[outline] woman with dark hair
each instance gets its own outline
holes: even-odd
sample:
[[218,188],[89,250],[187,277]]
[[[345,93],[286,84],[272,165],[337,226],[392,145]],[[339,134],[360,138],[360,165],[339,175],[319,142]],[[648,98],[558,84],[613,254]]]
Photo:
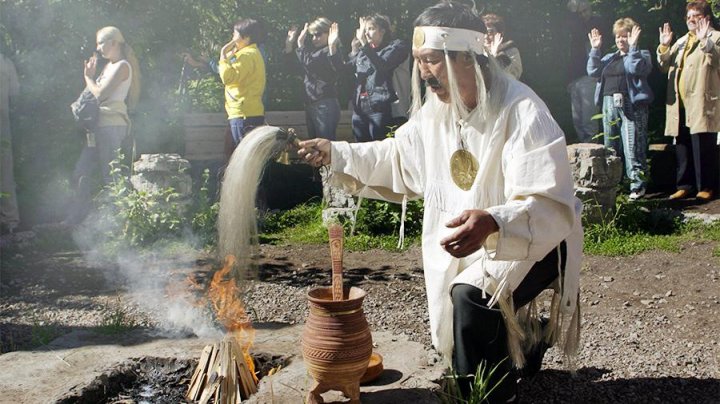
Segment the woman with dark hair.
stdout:
[[674,137],[676,156],[676,192],[671,195],[669,199],[682,199],[690,196],[693,189],[697,191],[696,198],[706,201],[711,200],[717,190],[719,170],[717,144],[717,133],[720,129],[720,116],[717,112],[720,108],[720,64],[716,63],[720,55],[720,33],[713,28],[711,7],[706,1],[692,1],[686,5],[686,22],[689,32],[680,38],[671,46],[673,35],[669,22],[660,28],[657,55],[661,69],[668,72],[668,84],[666,104],[666,120],[665,135]]
[[484,14],[482,18],[487,30],[485,44],[490,54],[495,57],[499,65],[509,74],[518,80],[522,74],[522,63],[519,51],[514,42],[504,37],[505,27],[504,19],[500,15],[489,13],[491,14]]
[[257,44],[264,34],[259,21],[247,19],[241,19],[233,26],[233,39],[220,50],[219,69],[220,78],[225,86],[225,106],[228,117],[233,142],[236,147],[247,132],[256,127],[264,124],[264,108],[262,100],[266,80],[265,73],[265,64]]
[[356,81],[356,87],[352,102],[353,108],[352,126],[354,136],[358,142],[380,140],[386,137],[392,121],[392,104],[397,98],[392,82],[394,70],[409,57],[410,51],[409,45],[404,41],[392,38],[392,33],[388,18],[378,13],[359,19],[360,26],[356,31],[348,64],[353,67]]
[[320,17],[306,24],[298,36],[297,29],[289,29],[285,50],[288,54],[292,52],[294,43],[297,43],[296,55],[304,74],[305,102],[306,121],[308,130],[308,136],[336,140],[336,131],[340,117],[340,106],[337,96],[336,84],[339,71],[344,67],[339,51],[339,40],[337,23],[333,23],[326,18]]

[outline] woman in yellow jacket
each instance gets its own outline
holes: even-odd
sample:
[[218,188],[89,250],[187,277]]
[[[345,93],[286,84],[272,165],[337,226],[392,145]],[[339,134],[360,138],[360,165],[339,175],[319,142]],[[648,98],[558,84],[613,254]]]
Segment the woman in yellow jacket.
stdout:
[[256,43],[261,34],[262,27],[258,21],[246,18],[238,20],[234,26],[232,40],[220,50],[219,71],[220,77],[225,87],[225,106],[231,130],[234,146],[237,146],[247,132],[256,127],[264,124],[264,108],[262,100],[266,80],[265,75],[265,64]]

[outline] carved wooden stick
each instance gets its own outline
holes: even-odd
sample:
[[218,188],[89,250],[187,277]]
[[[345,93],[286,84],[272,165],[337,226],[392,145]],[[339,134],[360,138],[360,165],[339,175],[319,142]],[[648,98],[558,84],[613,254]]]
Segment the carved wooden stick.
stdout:
[[328,228],[332,266],[332,290],[333,300],[343,300],[343,279],[342,275],[343,265],[343,242],[344,230],[342,225],[338,224],[331,224]]

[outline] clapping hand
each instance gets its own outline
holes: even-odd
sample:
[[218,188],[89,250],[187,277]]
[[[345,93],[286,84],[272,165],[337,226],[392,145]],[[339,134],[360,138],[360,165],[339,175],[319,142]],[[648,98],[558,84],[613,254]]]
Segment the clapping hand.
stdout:
[[298,28],[296,25],[292,25],[288,31],[287,33],[287,37],[285,43],[285,50],[286,54],[291,52],[298,33]]
[[328,38],[328,42],[329,52],[331,55],[336,53],[338,48],[340,44],[339,35],[339,28],[337,22],[331,24],[329,31]]
[[359,20],[359,27],[356,31],[356,38],[359,42],[361,46],[365,46],[366,45],[368,41],[366,35],[366,22],[364,18],[360,17]]
[[501,43],[502,45],[503,39],[503,35],[500,33],[495,33],[492,37],[491,41],[488,43],[488,47],[490,52],[492,56],[497,56]]
[[305,40],[307,36],[308,32],[308,23],[305,23],[303,29],[300,33],[298,37],[297,42],[299,48],[304,48]]
[[84,62],[84,75],[85,77],[90,79],[94,79],[96,73],[97,61],[97,57],[98,56],[94,55]]
[[664,46],[669,47],[672,41],[673,37],[673,33],[672,31],[669,23],[664,23],[663,27],[659,28],[659,40],[660,44]]
[[602,44],[602,36],[599,30],[595,28],[594,27],[588,35],[589,40],[592,48],[597,49],[599,49]]

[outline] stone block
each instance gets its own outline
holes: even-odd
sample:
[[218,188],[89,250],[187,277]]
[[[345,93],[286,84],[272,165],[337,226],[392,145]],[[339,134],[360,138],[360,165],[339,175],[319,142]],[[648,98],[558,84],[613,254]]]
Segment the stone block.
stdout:
[[179,195],[179,199],[184,199],[189,198],[192,194],[192,180],[190,174],[190,163],[176,154],[142,154],[139,160],[133,164],[134,172],[131,178],[131,183],[136,190],[149,193],[158,193],[169,188],[173,188]]

